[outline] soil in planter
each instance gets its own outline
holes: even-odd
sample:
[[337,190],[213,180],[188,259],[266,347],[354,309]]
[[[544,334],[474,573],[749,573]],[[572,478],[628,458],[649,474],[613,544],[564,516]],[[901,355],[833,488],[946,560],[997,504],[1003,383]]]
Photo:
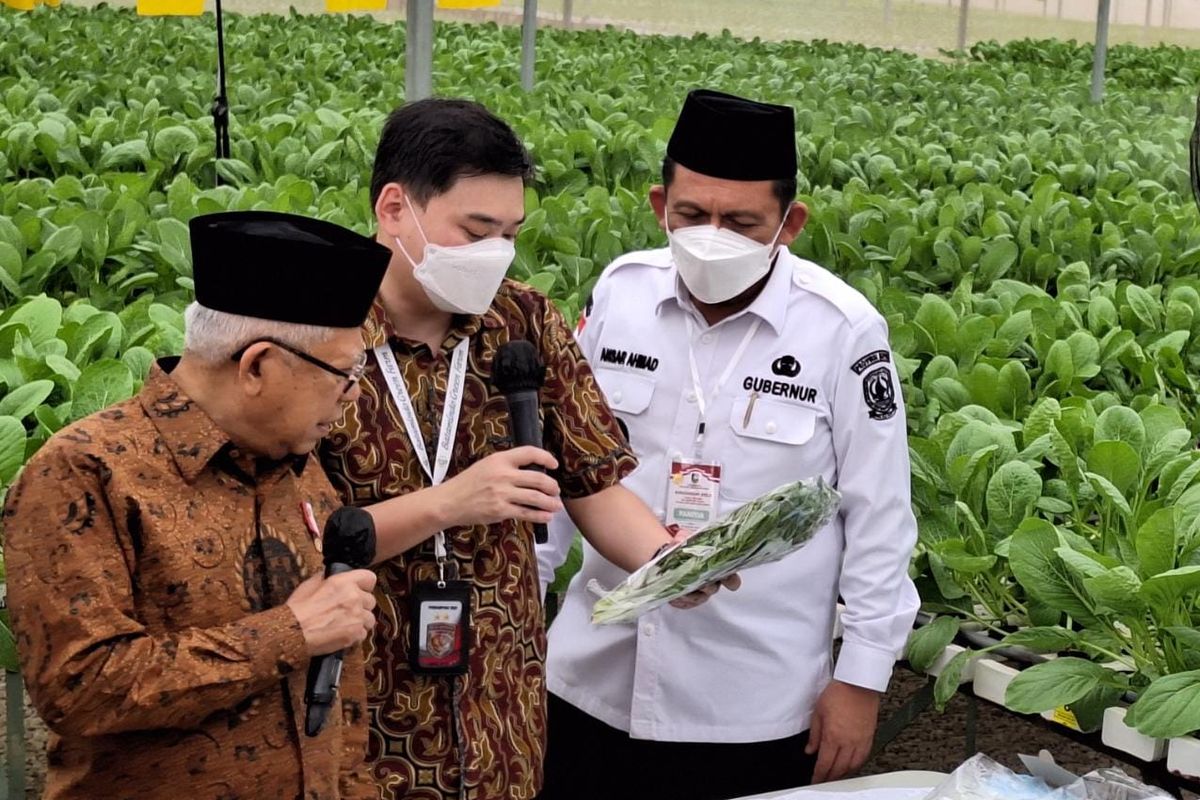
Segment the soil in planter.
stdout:
[[[1134,765],[1122,763],[1037,723],[1005,711],[981,700],[977,705],[976,750],[1019,772],[1025,772],[1017,756],[1019,752],[1035,756],[1042,748],[1050,751],[1061,766],[1079,775],[1103,767],[1118,767],[1137,779],[1141,773]],[[931,709],[916,720],[864,768],[863,774],[875,774],[906,770],[928,770],[951,773],[968,755],[965,751],[966,740],[967,698],[960,693],[951,702],[943,714]],[[897,667],[889,693],[882,703],[881,720],[885,720],[925,684],[926,678]],[[1185,797],[1195,800],[1196,795],[1185,793]]]

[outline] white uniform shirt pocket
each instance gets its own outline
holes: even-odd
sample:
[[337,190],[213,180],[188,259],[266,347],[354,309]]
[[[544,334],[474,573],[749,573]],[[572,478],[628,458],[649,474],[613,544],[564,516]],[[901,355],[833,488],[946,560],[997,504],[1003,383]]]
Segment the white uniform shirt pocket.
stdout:
[[665,492],[665,467],[663,463],[667,446],[664,434],[656,431],[651,403],[656,387],[656,380],[650,377],[617,369],[599,367],[594,371],[611,410],[626,427],[630,445],[638,461],[638,467],[623,482],[636,490],[649,504],[660,488],[651,476],[663,476],[661,489]]
[[772,398],[741,396],[733,400],[729,424],[733,433],[730,451],[719,455],[723,468],[722,495],[726,500],[739,504],[753,499],[783,484],[823,472],[826,466],[817,455],[821,447],[806,447],[821,429],[828,429],[817,410]]
[[647,377],[623,371],[600,367],[595,369],[595,374],[611,409],[621,415],[638,415],[644,413],[649,406],[654,393],[655,381]]
[[817,415],[815,410],[797,406],[771,398],[740,396],[733,401],[730,421],[736,436],[785,445],[799,445],[808,442],[813,436]]

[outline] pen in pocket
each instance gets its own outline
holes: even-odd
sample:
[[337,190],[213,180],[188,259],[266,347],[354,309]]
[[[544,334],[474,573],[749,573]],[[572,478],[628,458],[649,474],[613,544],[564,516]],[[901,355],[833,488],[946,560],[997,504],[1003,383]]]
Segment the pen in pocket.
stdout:
[[743,429],[748,428],[755,404],[758,397],[758,392],[756,391],[751,393],[743,420]]

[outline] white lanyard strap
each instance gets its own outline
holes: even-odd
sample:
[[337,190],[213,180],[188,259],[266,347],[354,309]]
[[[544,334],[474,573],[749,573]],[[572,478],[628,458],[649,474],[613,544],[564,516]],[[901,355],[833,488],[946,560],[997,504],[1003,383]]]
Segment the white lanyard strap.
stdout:
[[[695,334],[695,325],[690,315],[685,315],[688,335],[688,357],[694,393],[699,412],[699,422],[695,441],[697,458],[700,456],[705,432],[709,399],[703,389],[695,356],[693,341]],[[713,386],[710,397],[714,402],[721,390],[740,362],[761,324],[761,318],[756,317]]]
[[[422,467],[434,486],[443,482],[448,471],[461,411],[469,348],[469,337],[460,340],[453,352],[443,411],[439,429],[434,465],[431,469],[424,439],[412,402],[397,361],[388,342],[373,349],[382,374],[400,414],[412,447]],[[438,531],[435,535],[435,554],[441,571],[447,555],[444,532]]]

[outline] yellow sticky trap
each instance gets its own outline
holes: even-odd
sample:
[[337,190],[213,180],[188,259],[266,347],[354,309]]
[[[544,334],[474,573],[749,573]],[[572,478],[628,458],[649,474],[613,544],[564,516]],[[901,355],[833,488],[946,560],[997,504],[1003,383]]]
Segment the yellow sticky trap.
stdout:
[[35,6],[35,0],[3,0],[3,4],[16,10],[27,11],[32,11]]
[[1047,718],[1051,721],[1076,731],[1082,730],[1078,722],[1076,715],[1066,707],[1059,707],[1050,712]]
[[204,13],[204,0],[137,0],[137,14],[141,16],[198,16]]
[[437,0],[437,7],[445,9],[469,9],[500,6],[500,0]]
[[342,13],[358,11],[382,11],[387,9],[387,0],[326,0],[325,6],[328,13]]

